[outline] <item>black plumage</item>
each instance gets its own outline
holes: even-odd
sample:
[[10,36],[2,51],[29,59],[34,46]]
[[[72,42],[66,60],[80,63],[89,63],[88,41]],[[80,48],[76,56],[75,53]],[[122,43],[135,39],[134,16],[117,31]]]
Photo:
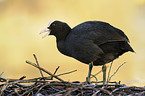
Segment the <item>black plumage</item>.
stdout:
[[[57,47],[59,51],[63,54],[74,58],[86,64],[93,62],[93,65],[97,66],[99,65],[103,65],[112,61],[117,58],[124,53],[129,51],[134,52],[134,51],[129,44],[129,40],[125,34],[124,33],[124,32],[119,29],[114,27],[108,23],[99,21],[89,21],[82,23],[71,29],[68,24],[64,23],[65,22],[57,21],[56,20],[51,22],[50,23],[47,28],[47,32],[49,29],[50,34],[48,35],[53,35],[56,37],[57,43]],[[46,31],[46,29],[42,31]]]

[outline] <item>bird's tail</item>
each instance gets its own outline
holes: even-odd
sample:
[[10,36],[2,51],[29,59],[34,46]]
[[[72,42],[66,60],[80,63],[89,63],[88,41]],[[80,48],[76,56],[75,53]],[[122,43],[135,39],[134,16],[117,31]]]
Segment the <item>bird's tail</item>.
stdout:
[[127,43],[129,42],[124,43],[123,47],[124,45],[123,49],[124,51],[128,51],[135,52],[132,47]]

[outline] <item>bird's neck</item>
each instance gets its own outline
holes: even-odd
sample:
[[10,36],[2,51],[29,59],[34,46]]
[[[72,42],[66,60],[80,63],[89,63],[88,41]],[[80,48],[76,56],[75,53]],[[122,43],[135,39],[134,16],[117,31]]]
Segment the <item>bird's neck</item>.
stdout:
[[[60,30],[59,34],[54,35],[56,36],[57,46],[58,49],[62,54],[67,55],[68,55],[68,54],[65,49],[65,41],[67,37],[71,30],[71,29],[69,26],[65,27],[65,29],[63,29],[62,33]],[[61,34],[60,35],[60,33],[61,33]]]
[[56,33],[60,33],[59,34],[55,34],[57,41],[58,42],[65,41],[66,37],[67,37],[71,30],[72,29],[68,28],[62,31]]
[[[65,42],[67,41],[65,41],[69,33],[68,34],[64,34],[67,36],[61,38],[57,38],[56,36],[57,46],[58,49],[62,54],[67,55],[69,56],[69,52],[68,54],[67,50],[65,50]],[[64,36],[64,35],[63,35],[63,36]]]

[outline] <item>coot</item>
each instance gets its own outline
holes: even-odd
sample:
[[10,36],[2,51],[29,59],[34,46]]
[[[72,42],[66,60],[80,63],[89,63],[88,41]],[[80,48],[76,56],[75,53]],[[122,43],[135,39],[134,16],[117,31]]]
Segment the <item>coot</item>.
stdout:
[[[129,43],[129,39],[128,38],[124,33],[124,32],[119,29],[114,27],[108,23],[100,21],[88,21],[80,24],[73,28],[70,28],[68,24],[67,23],[55,20],[53,20],[48,24],[47,28],[46,28],[42,31],[40,33],[46,32],[48,33],[44,36],[42,37],[46,37],[48,35],[53,35],[56,37],[57,45],[58,50],[63,54],[74,58],[86,64],[89,64],[89,68],[88,77],[86,78],[87,82],[90,82],[90,78],[91,72],[93,65],[96,66],[104,65],[103,66],[104,69],[106,67],[105,64],[110,62],[117,58],[124,53],[129,51],[134,52],[134,51],[130,45],[127,43]],[[105,71],[103,71],[103,76],[105,76]],[[105,82],[105,77],[103,77],[103,82]]]

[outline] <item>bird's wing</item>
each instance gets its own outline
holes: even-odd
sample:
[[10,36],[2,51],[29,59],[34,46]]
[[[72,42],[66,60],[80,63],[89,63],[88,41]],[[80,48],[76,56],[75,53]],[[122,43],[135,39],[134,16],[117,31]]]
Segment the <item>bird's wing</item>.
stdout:
[[129,42],[129,40],[125,34],[124,33],[124,32],[119,29],[114,27],[108,23],[103,22],[99,21],[89,21],[84,23],[83,23],[75,27],[73,32],[71,33],[75,34],[81,38],[87,39],[89,40],[93,40],[94,43],[98,45],[105,44],[103,43],[109,42],[120,41],[124,41]]
[[98,58],[103,54],[104,54],[103,50],[96,44],[91,40],[85,39],[81,37],[75,36],[77,37],[69,38],[66,43],[67,44],[66,48],[68,52],[68,54],[69,52],[71,56],[84,63],[88,63],[87,64],[91,62],[91,61],[95,61],[97,57]]

